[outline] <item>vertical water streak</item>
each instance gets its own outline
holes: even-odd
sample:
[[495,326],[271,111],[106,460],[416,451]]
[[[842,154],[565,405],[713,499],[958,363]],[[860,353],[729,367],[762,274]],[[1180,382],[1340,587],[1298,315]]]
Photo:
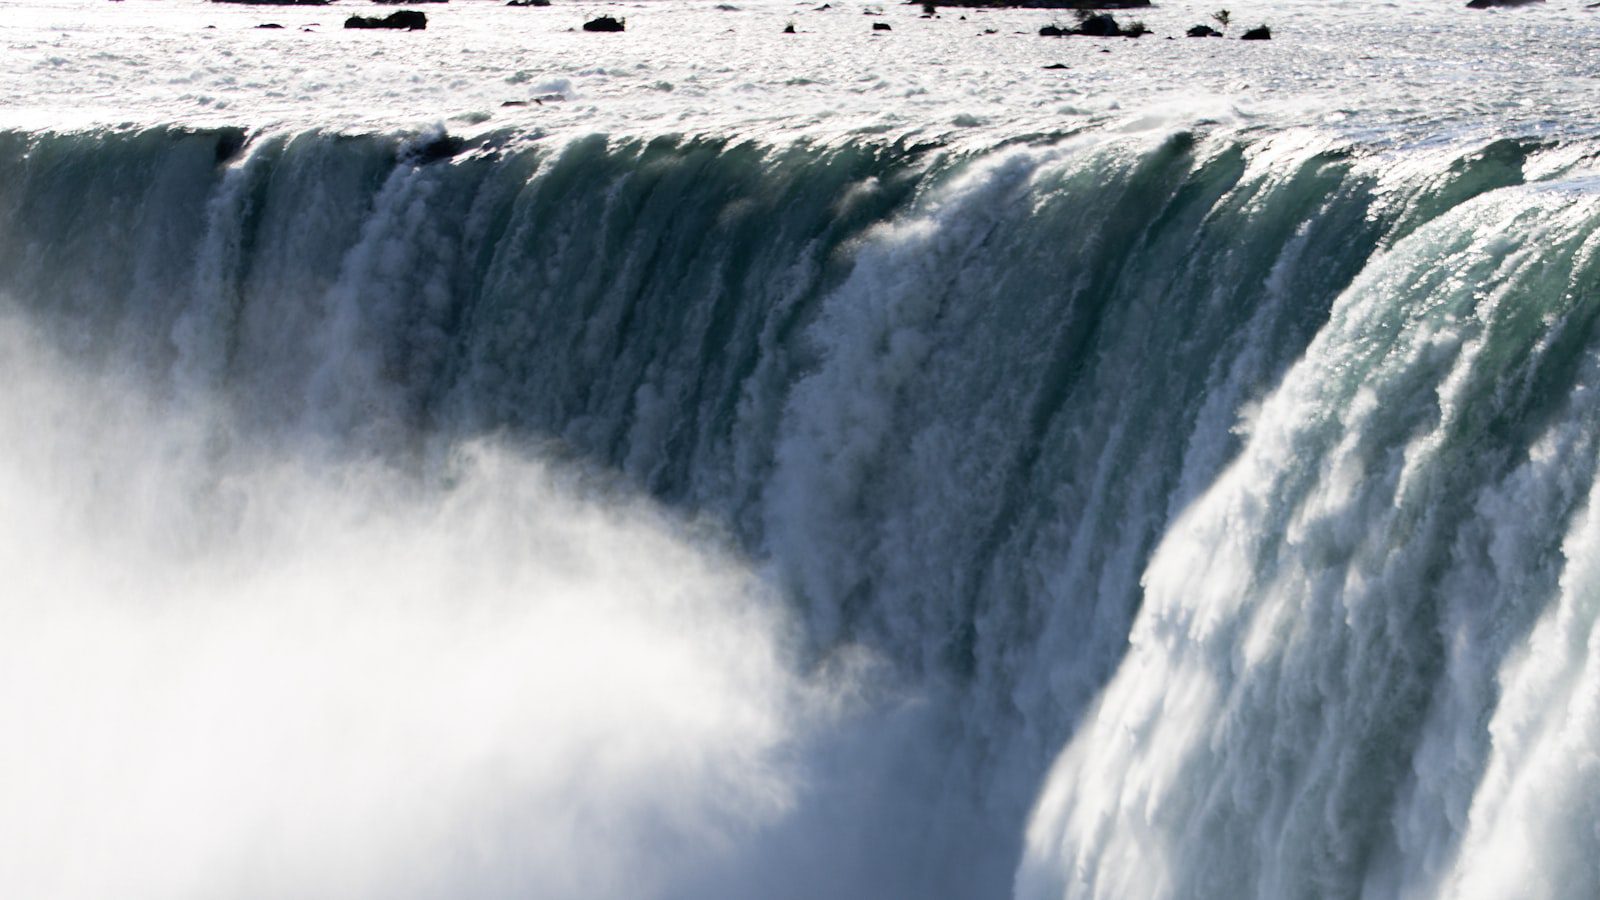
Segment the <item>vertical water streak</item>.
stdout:
[[[1582,187],[1504,192],[1465,205],[1402,240],[1339,299],[1328,327],[1255,417],[1244,453],[1165,535],[1144,576],[1145,600],[1127,658],[1090,718],[1061,755],[1037,806],[1017,884],[1019,897],[1428,896],[1463,839],[1493,745],[1482,724],[1492,715],[1509,715],[1492,675],[1520,650],[1537,613],[1556,594],[1562,535],[1594,483],[1594,446],[1589,417],[1594,316],[1593,196]],[[1558,828],[1577,847],[1586,846],[1583,831]]]

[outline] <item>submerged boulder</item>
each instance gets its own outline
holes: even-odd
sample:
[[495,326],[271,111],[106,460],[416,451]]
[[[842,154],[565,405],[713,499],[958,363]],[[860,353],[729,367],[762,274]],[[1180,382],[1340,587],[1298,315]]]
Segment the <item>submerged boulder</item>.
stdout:
[[1261,25],[1256,28],[1245,31],[1240,40],[1271,40],[1271,30],[1265,25]]
[[892,27],[886,23],[877,22],[872,24],[872,31],[891,31]]
[[1202,37],[1223,37],[1222,33],[1206,25],[1197,25],[1187,30],[1186,36],[1193,38]]
[[412,10],[401,10],[381,18],[373,17],[351,16],[344,23],[345,29],[380,29],[425,30],[427,21],[426,16],[423,12]]
[[582,25],[583,30],[589,32],[623,32],[625,28],[625,19],[618,19],[603,15],[587,22]]

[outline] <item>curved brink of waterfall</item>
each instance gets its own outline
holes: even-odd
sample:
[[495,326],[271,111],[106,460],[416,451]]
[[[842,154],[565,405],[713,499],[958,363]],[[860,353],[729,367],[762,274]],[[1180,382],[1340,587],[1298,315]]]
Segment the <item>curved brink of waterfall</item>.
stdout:
[[[1517,140],[1470,148],[1364,148],[1308,131],[1066,135],[966,151],[905,142],[769,145],[709,136],[551,140],[176,129],[0,135],[0,295],[4,296],[6,492],[14,675],[43,689],[11,694],[0,715],[40,737],[12,766],[42,784],[4,828],[38,816],[7,880],[66,897],[130,884],[147,894],[432,896],[462,884],[485,896],[997,896],[1046,897],[1499,896],[1505,883],[1549,897],[1594,893],[1592,594],[1594,185],[1576,176],[1582,152]],[[99,876],[60,868],[85,840],[114,860]],[[164,867],[139,850],[152,827],[193,865]]]

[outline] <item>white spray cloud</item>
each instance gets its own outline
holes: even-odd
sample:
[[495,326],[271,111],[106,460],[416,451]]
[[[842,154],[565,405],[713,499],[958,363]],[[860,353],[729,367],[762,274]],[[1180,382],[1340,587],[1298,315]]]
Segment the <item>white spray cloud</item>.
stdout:
[[47,358],[34,334],[10,320],[0,323],[0,499],[0,848],[0,882],[19,897],[460,896],[645,897],[665,894],[786,813],[798,787],[785,750],[805,726],[807,699],[786,665],[782,622],[761,585],[738,561],[642,502],[608,499],[570,473],[488,443],[462,448],[436,484],[379,463],[314,461],[252,448],[215,413],[191,408],[180,414],[107,378],[83,375]]

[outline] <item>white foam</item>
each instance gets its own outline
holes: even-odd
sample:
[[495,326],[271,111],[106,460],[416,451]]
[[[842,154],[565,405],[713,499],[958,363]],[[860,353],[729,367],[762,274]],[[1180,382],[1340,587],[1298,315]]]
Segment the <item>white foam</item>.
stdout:
[[[1143,128],[1177,119],[1321,122],[1329,128],[1382,141],[1436,139],[1442,135],[1593,133],[1600,118],[1583,49],[1600,36],[1600,17],[1556,5],[1510,15],[1469,12],[1447,2],[1380,7],[1360,2],[1242,0],[1234,4],[1230,39],[1186,39],[1187,27],[1208,21],[1216,3],[1185,0],[1118,14],[1124,23],[1142,19],[1156,33],[1138,40],[1038,37],[1037,29],[1064,16],[1048,10],[944,10],[925,20],[916,5],[882,4],[880,18],[860,15],[869,5],[756,0],[731,13],[703,0],[659,0],[509,9],[498,0],[467,0],[423,5],[430,25],[422,32],[346,31],[341,21],[369,6],[281,7],[140,0],[11,0],[0,23],[0,122],[31,127],[165,121],[387,129],[468,116],[523,130],[678,131],[834,137],[874,130],[979,142],[1021,132],[1066,131],[1092,120]],[[586,34],[580,23],[601,12],[624,17],[628,27],[622,34]],[[1260,21],[1274,27],[1272,42],[1242,43],[1231,38]],[[892,24],[893,32],[873,33],[874,22]]]

